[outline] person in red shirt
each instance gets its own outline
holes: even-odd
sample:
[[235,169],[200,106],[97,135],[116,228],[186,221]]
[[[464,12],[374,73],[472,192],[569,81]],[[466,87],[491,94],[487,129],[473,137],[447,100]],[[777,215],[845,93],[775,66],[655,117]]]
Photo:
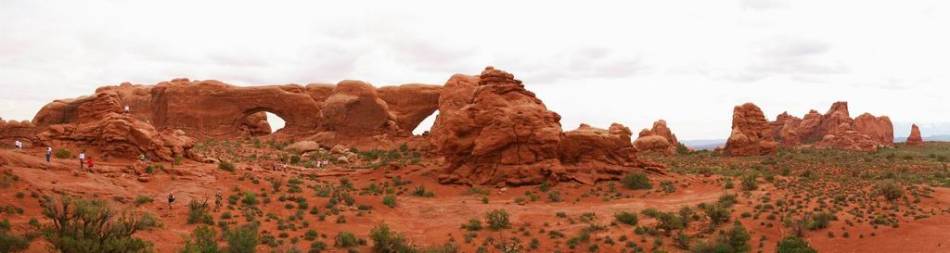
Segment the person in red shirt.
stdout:
[[93,159],[90,157],[86,159],[86,162],[89,169],[92,169],[94,165]]

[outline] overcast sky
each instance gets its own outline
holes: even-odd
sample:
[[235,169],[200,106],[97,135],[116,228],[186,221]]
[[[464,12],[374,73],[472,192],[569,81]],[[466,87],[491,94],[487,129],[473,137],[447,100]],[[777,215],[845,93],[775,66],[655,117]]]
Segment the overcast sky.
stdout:
[[662,117],[681,139],[716,139],[728,137],[733,106],[749,101],[760,105],[771,120],[784,110],[799,116],[814,108],[824,113],[833,101],[848,100],[854,117],[863,112],[888,115],[897,123],[895,136],[906,136],[909,122],[923,123],[924,135],[950,133],[950,31],[950,1],[799,0],[781,1],[768,0],[622,1],[594,4],[590,1],[331,1],[320,2],[250,1],[61,1],[1,0],[0,13],[0,118],[28,120],[48,101],[90,94],[99,86],[125,82],[149,84],[184,76],[195,80],[215,79],[239,85],[327,82],[358,78],[378,86],[415,82],[442,84],[454,73],[478,74],[487,64],[514,73],[551,108],[562,115],[562,127],[569,131],[583,121],[604,128],[617,121],[637,130]]

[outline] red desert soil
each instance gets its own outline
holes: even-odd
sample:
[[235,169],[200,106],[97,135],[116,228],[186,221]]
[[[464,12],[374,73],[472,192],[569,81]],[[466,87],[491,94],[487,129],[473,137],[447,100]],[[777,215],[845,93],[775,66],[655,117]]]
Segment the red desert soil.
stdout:
[[[275,198],[285,193],[273,193],[265,179],[256,184],[244,177],[269,178],[306,178],[304,186],[320,181],[334,184],[346,176],[357,189],[390,181],[395,177],[409,182],[398,196],[398,204],[394,209],[383,205],[381,196],[357,195],[354,203],[371,206],[370,210],[360,210],[354,206],[345,207],[340,213],[346,220],[344,225],[336,222],[338,216],[330,216],[321,222],[316,214],[302,216],[329,246],[330,251],[343,249],[333,248],[333,237],[340,232],[352,232],[360,238],[366,238],[373,227],[385,223],[417,245],[439,245],[450,240],[458,243],[461,252],[474,252],[485,238],[505,239],[519,237],[525,245],[530,238],[538,238],[540,245],[533,252],[586,252],[588,247],[568,248],[565,238],[552,239],[547,233],[558,231],[569,238],[592,224],[607,225],[606,230],[593,234],[592,243],[600,241],[600,252],[620,252],[624,243],[606,244],[604,239],[615,241],[622,236],[644,248],[651,248],[652,236],[635,234],[631,225],[612,225],[613,214],[622,211],[639,212],[648,208],[674,212],[682,207],[715,202],[725,193],[737,193],[739,201],[734,207],[733,216],[754,211],[751,200],[770,194],[773,198],[790,193],[773,185],[762,183],[758,189],[744,194],[736,189],[722,189],[723,177],[677,174],[650,176],[655,185],[667,180],[675,182],[676,191],[668,194],[658,190],[625,190],[615,180],[591,185],[564,182],[553,186],[548,192],[559,192],[563,201],[551,203],[537,186],[472,188],[467,186],[438,184],[436,176],[439,169],[435,162],[425,158],[419,165],[409,165],[399,168],[349,169],[336,165],[320,169],[307,169],[290,166],[284,171],[272,171],[254,163],[238,164],[236,173],[219,170],[216,165],[190,162],[154,173],[146,183],[123,171],[132,161],[111,161],[97,164],[93,172],[77,172],[78,160],[56,160],[48,165],[40,157],[42,150],[13,151],[0,149],[0,155],[6,163],[3,168],[20,179],[0,194],[0,206],[12,205],[24,209],[21,215],[0,214],[0,218],[9,219],[16,231],[25,231],[31,217],[47,223],[41,214],[40,201],[30,194],[53,196],[62,194],[110,200],[119,208],[133,207],[132,201],[138,196],[150,196],[154,201],[137,208],[155,214],[163,224],[162,228],[137,233],[137,237],[153,242],[156,252],[177,252],[196,225],[187,225],[188,203],[192,200],[207,200],[213,204],[215,192],[220,191],[227,197],[237,189],[242,191],[267,192],[272,200],[260,205],[263,213],[272,213],[281,218],[293,216],[296,210],[287,208]],[[886,226],[876,229],[862,224],[849,228],[842,222],[834,222],[824,230],[806,232],[807,240],[820,252],[950,252],[950,216],[942,213],[922,220],[903,220],[897,228]],[[774,253],[776,241],[792,232],[777,221],[739,219],[752,235],[749,244],[756,248],[762,236],[768,238],[758,250]],[[463,243],[466,231],[459,227],[472,219],[483,219],[485,213],[498,209],[506,210],[511,216],[512,228],[495,231],[484,229],[477,233],[473,243]],[[950,189],[936,187],[931,197],[918,204],[926,209],[950,209]],[[310,205],[324,210],[328,199],[315,196],[312,189],[294,195],[304,197]],[[264,221],[260,230],[262,234],[281,234],[276,222]],[[240,211],[224,207],[211,215],[218,221],[226,209],[235,216],[230,220],[243,222]],[[45,252],[49,246],[44,240],[34,240],[27,252]],[[285,241],[278,249],[306,249],[310,242],[302,240],[295,244]],[[420,185],[435,197],[417,197],[408,193]],[[178,198],[170,211],[164,199],[172,191]],[[672,241],[664,239],[662,249],[675,252],[683,250],[674,247]],[[596,218],[591,222],[575,221],[586,213],[593,213]],[[657,222],[642,215],[639,225],[648,226]],[[528,192],[542,196],[536,201],[523,201]],[[301,236],[306,228],[287,231],[290,237]],[[270,247],[260,244],[257,251],[268,252]],[[850,238],[841,238],[844,228],[851,234]],[[837,234],[833,239],[826,236],[826,230]],[[21,199],[14,195],[19,192],[29,193]],[[370,251],[370,242],[358,251]],[[760,224],[775,223],[769,227]],[[695,233],[699,228],[689,227]],[[482,203],[483,195],[489,200]],[[557,216],[563,212],[567,218]]]

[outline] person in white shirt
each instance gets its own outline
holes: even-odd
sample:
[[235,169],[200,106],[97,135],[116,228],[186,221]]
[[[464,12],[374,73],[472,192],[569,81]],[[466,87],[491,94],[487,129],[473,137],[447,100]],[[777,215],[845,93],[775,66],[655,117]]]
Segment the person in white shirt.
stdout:
[[18,138],[15,142],[15,147],[17,150],[21,150],[22,148],[22,143]]
[[130,112],[130,108],[129,105],[125,105],[124,107],[124,111],[125,113],[129,113]]
[[79,155],[80,165],[80,170],[82,170],[84,165],[85,159],[85,151],[81,151]]
[[48,164],[49,163],[51,162],[52,151],[52,148],[48,146],[47,149],[45,157]]

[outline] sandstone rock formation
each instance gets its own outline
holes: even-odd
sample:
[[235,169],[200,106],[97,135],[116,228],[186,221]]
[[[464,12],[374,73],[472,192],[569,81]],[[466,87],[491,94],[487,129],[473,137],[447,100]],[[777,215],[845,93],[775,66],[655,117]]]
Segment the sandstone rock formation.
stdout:
[[[158,132],[173,132],[180,130],[195,138],[235,138],[268,135],[272,132],[264,112],[274,113],[286,121],[286,126],[271,137],[280,139],[301,140],[308,139],[330,144],[357,142],[368,143],[393,143],[389,139],[410,137],[412,129],[437,108],[440,86],[415,84],[378,89],[359,81],[342,81],[337,85],[311,84],[306,86],[294,85],[279,85],[248,87],[238,87],[216,81],[191,81],[187,79],[176,79],[154,85],[134,85],[129,83],[98,88],[95,95],[76,99],[58,100],[43,107],[34,118],[33,122],[39,129],[47,129],[54,125],[79,124],[83,121],[102,118],[108,113],[116,113],[145,123]],[[124,113],[124,106],[129,106],[131,113]]]
[[652,129],[644,129],[640,131],[639,136],[634,143],[634,144],[639,151],[651,151],[672,154],[676,152],[677,145],[679,144],[675,136],[667,126],[666,120],[660,120],[654,122]]
[[775,152],[777,148],[777,144],[772,138],[769,124],[760,108],[752,103],[748,103],[734,107],[731,136],[728,139],[724,150],[727,154],[736,156],[759,155],[767,154]]
[[[837,149],[861,151],[874,151],[881,147],[893,146],[893,125],[887,116],[878,117],[865,112],[852,120],[850,116],[847,102],[835,102],[825,114],[821,114],[813,109],[802,118],[795,117],[786,112],[777,116],[776,120],[768,123],[769,135],[763,138],[764,142],[774,141],[786,148],[796,148],[807,147]],[[756,153],[739,152],[734,155],[749,155]]]
[[597,129],[584,125],[576,130],[562,133],[558,114],[549,110],[535,94],[525,89],[523,84],[511,74],[488,66],[479,76],[454,75],[445,85],[439,100],[439,115],[432,130],[431,139],[438,153],[444,156],[448,166],[439,181],[447,183],[490,184],[536,184],[548,180],[560,181],[573,180],[588,183],[617,177],[631,167],[640,165],[635,156],[635,150],[630,141],[631,132],[627,128],[617,124],[612,125],[609,130]]
[[18,121],[12,120],[6,121],[0,118],[0,145],[12,146],[15,141],[19,140],[28,146],[35,142],[35,129],[32,123],[28,121]]
[[863,151],[873,151],[880,147],[893,145],[893,127],[890,119],[886,116],[877,117],[867,113],[862,114],[856,118],[852,119],[849,113],[847,102],[835,102],[825,114],[820,114],[813,109],[801,119],[784,113],[780,115],[770,124],[772,128],[772,137],[784,147],[790,147],[811,146],[819,148],[828,148]]
[[907,145],[923,145],[923,141],[919,128],[916,124],[912,124],[910,135],[907,137],[906,142]]

